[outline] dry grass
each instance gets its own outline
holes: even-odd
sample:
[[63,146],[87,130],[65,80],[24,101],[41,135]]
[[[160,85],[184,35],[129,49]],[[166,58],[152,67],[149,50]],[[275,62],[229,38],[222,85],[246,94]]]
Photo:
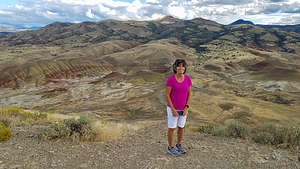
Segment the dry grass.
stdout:
[[[95,136],[91,141],[103,141],[112,140],[120,138],[120,137],[131,133],[143,128],[152,124],[152,122],[150,121],[139,122],[133,123],[117,122],[111,121],[107,121],[100,119],[92,117],[87,117],[89,121],[89,124]],[[73,119],[73,121],[76,120],[80,119],[80,115],[71,115],[53,114],[49,114],[47,121],[54,122],[51,124],[60,123],[63,121]],[[61,133],[64,133],[65,128],[62,124],[60,128],[58,125],[58,130],[62,129]],[[79,141],[81,139],[79,138],[75,138],[75,140]],[[60,137],[65,138],[65,134]],[[74,137],[73,140],[74,142]]]
[[16,107],[10,106],[1,106],[0,111],[0,122],[2,122],[7,126],[11,128],[22,125],[32,124],[33,123],[37,123],[45,121],[47,117],[47,113],[43,112],[34,111],[26,110]]
[[[2,106],[0,110],[0,121],[10,128],[15,128],[13,127],[31,124],[46,123],[52,123],[48,127],[52,126],[52,128],[56,128],[53,130],[63,130],[57,133],[65,133],[66,135],[60,137],[64,138],[64,136],[68,135],[67,130],[65,125],[56,125],[54,124],[61,123],[64,121],[75,121],[80,119],[81,114],[68,114],[66,115],[62,114],[58,114],[54,112],[41,112],[26,110],[17,107],[7,106]],[[93,117],[88,117],[86,118],[90,121],[89,123],[93,132],[95,134],[95,138],[91,139],[94,141],[103,141],[115,139],[119,138],[119,137],[136,131],[152,124],[152,122],[150,121],[131,123],[107,121]],[[73,141],[76,140],[78,141],[82,139],[74,135]],[[51,135],[50,133],[49,138],[56,137],[56,133]]]
[[54,122],[61,121],[65,119],[69,119],[74,118],[74,119],[78,119],[81,117],[78,115],[74,115],[70,114],[66,115],[62,114],[58,114],[54,113],[55,114],[48,114],[47,118],[47,122]]
[[92,128],[96,133],[96,137],[95,141],[103,141],[116,139],[124,135],[126,135],[136,131],[152,124],[152,122],[150,121],[131,123],[119,123],[111,121],[96,120],[91,123]]
[[280,39],[276,36],[272,34],[268,33],[267,33],[259,38],[261,39],[261,40],[274,42],[278,42],[279,40]]
[[[23,45],[25,46],[17,46],[1,48],[1,51],[4,51],[0,53],[0,58],[3,58],[0,60],[0,64],[5,64],[9,63],[18,64],[23,64],[29,61],[30,60],[39,60],[45,58],[49,59],[57,56],[54,54],[57,53],[61,53],[65,50],[57,46],[50,47],[46,47],[43,45],[41,46],[37,45],[31,46],[27,46]],[[53,52],[55,51],[55,53],[54,53]]]
[[[150,121],[132,123],[118,122],[102,120],[102,119],[86,116],[89,121],[90,126],[95,136],[92,141],[102,141],[113,140],[125,135],[129,134],[143,128],[152,124],[152,122]],[[76,120],[80,119],[80,114],[72,114],[68,115],[56,114],[48,114],[47,120],[48,122],[52,122],[53,124],[58,123],[59,123],[65,120],[72,119]]]

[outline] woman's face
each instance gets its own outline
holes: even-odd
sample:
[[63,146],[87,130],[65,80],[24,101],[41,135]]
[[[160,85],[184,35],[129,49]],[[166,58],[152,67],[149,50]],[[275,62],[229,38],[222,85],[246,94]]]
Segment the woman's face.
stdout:
[[184,74],[185,68],[182,63],[180,64],[176,67],[177,74]]

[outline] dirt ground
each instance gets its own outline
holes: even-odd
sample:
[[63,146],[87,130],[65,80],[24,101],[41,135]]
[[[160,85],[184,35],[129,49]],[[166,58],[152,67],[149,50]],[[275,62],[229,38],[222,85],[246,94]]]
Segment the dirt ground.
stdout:
[[20,168],[33,169],[63,168],[67,169],[84,168],[128,168],[132,169],[139,168],[168,168],[172,169],[177,168],[192,168],[211,169],[213,168],[232,169],[236,168],[241,169],[269,169],[274,168],[295,169],[300,168],[300,163],[296,154],[286,150],[278,150],[273,147],[264,145],[259,145],[249,141],[228,138],[216,137],[186,130],[184,137],[183,144],[186,148],[188,152],[178,157],[173,157],[167,153],[167,129],[165,120],[158,120],[148,127],[144,128],[123,136],[115,140],[100,142],[90,142],[76,143],[62,140],[58,141],[42,141],[38,136],[44,126],[36,125],[13,129],[13,135],[9,141],[0,143],[0,169]]

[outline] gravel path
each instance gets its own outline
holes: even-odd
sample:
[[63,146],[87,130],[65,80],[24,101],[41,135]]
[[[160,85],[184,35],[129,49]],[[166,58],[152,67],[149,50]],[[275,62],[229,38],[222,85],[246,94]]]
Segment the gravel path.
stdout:
[[43,169],[50,168],[64,168],[68,169],[85,168],[126,168],[130,169],[145,168],[190,168],[213,169],[218,168],[227,169],[251,169],[287,168],[296,169],[300,168],[300,163],[295,155],[288,151],[284,150],[276,150],[269,146],[258,145],[244,140],[216,137],[188,131],[185,134],[183,142],[188,151],[188,153],[179,157],[174,157],[167,154],[167,143],[166,126],[164,121],[157,121],[152,126],[142,129],[116,140],[103,142],[89,143],[73,143],[66,141],[41,141],[36,134],[41,132],[43,126],[29,126],[25,128],[17,128],[13,133],[13,135],[9,141],[0,143],[0,169],[13,168]]

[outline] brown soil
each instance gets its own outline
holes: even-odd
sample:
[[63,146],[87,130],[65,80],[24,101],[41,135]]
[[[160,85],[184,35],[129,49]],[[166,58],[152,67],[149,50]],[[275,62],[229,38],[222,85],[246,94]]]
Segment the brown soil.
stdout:
[[42,141],[38,136],[44,127],[36,125],[13,129],[13,135],[9,141],[0,143],[0,169],[13,168],[22,168],[35,169],[40,168],[44,169],[53,168],[64,168],[68,169],[81,168],[128,168],[132,169],[139,168],[200,168],[220,168],[224,169],[243,168],[254,168],[259,169],[274,168],[291,168],[293,169],[300,168],[300,164],[297,159],[296,155],[286,150],[279,150],[269,146],[259,145],[249,141],[227,138],[215,137],[187,130],[184,137],[183,144],[186,148],[188,152],[180,157],[173,157],[167,153],[166,120],[160,120],[153,123],[153,125],[121,137],[117,140],[101,142],[93,142],[75,143],[63,140],[57,141]]

